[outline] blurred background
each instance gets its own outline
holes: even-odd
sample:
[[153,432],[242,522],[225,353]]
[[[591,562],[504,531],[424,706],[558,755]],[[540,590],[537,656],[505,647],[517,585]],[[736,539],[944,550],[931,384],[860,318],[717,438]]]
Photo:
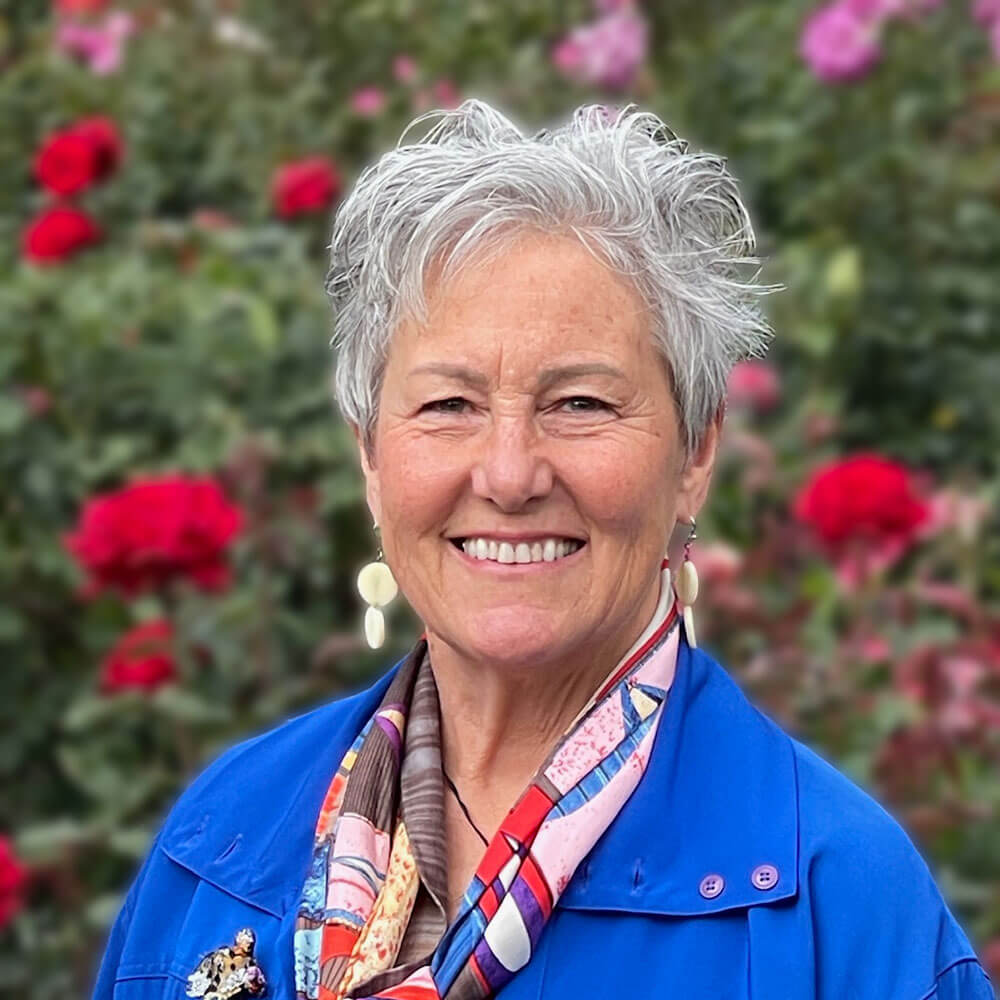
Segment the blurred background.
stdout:
[[777,336],[768,360],[741,363],[731,379],[725,448],[693,554],[704,584],[697,608],[702,639],[764,710],[872,792],[910,832],[995,979],[1000,975],[1000,128],[1000,1],[976,0],[662,0],[644,3],[549,0],[194,0],[183,2],[0,0],[0,783],[0,984],[23,998],[86,995],[108,926],[163,814],[195,771],[235,740],[362,684],[404,655],[419,630],[403,606],[393,605],[388,646],[373,654],[363,643],[355,573],[376,551],[350,435],[329,402],[331,316],[322,287],[332,212],[363,166],[392,144],[414,114],[482,96],[534,130],[586,103],[641,104],[698,147],[728,155],[758,227],[766,279],[786,286],[767,303]]

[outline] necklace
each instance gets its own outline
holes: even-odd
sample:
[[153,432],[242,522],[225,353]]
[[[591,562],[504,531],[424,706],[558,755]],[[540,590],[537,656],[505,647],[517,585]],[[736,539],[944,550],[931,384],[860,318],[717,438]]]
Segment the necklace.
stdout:
[[442,774],[446,783],[453,794],[465,817],[469,824],[479,837],[485,846],[489,847],[489,841],[472,819],[469,811],[462,799],[454,783],[445,771],[442,764]]

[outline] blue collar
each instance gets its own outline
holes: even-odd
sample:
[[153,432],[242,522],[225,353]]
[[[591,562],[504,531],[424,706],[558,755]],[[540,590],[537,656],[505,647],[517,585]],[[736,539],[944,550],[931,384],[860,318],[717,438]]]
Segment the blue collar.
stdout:
[[[559,903],[566,908],[690,916],[773,902],[795,895],[798,889],[798,791],[793,749],[788,735],[755,708],[723,668],[703,650],[692,650],[681,635],[676,671],[646,774],[624,808],[581,866]],[[721,891],[714,895],[710,882],[702,894],[703,880],[722,876]],[[775,868],[777,877],[767,881],[758,870],[767,864]]]
[[[703,650],[691,650],[682,636],[675,675],[646,776],[578,871],[558,904],[565,908],[690,916],[782,900],[797,893],[798,795],[793,749],[789,736],[751,704],[723,668]],[[375,709],[401,661],[372,687],[353,697],[329,705],[235,748],[210,767],[185,793],[164,828],[160,845],[172,859],[234,896],[279,917],[296,905],[310,854],[314,824],[331,776],[354,736]],[[774,866],[777,876],[770,885],[751,878],[762,865]],[[722,892],[702,892],[707,876],[722,876]]]

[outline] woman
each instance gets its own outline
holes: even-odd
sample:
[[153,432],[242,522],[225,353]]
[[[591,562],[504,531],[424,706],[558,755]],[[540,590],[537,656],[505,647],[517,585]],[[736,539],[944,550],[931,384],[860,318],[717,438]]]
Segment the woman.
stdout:
[[424,140],[385,154],[360,180],[335,221],[328,288],[338,310],[336,395],[354,434],[385,561],[365,568],[360,580],[371,643],[382,642],[381,608],[399,586],[425,626],[413,650],[370,689],[288,723],[225,754],[184,794],[167,820],[112,932],[95,995],[312,998],[646,997],[917,1000],[992,997],[985,973],[907,835],[872,799],[755,709],[694,638],[695,574],[687,557],[672,581],[667,554],[675,524],[690,539],[709,484],[721,429],[727,373],[737,359],[762,351],[769,332],[758,306],[752,230],[734,180],[719,157],[692,153],[650,114],[581,109],[567,126],[528,138],[485,103],[470,101],[442,119]]

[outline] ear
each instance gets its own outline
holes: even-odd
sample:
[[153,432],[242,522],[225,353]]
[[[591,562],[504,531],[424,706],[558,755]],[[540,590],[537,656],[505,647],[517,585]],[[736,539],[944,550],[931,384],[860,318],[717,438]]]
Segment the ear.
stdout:
[[366,486],[366,499],[373,521],[377,524],[382,525],[382,513],[380,491],[380,480],[378,471],[371,461],[372,456],[369,454],[358,426],[352,423],[350,427],[358,448],[361,467]]
[[725,409],[721,406],[713,420],[706,429],[697,452],[690,457],[681,477],[677,498],[676,517],[679,522],[688,523],[697,516],[706,499],[716,459],[724,417]]

